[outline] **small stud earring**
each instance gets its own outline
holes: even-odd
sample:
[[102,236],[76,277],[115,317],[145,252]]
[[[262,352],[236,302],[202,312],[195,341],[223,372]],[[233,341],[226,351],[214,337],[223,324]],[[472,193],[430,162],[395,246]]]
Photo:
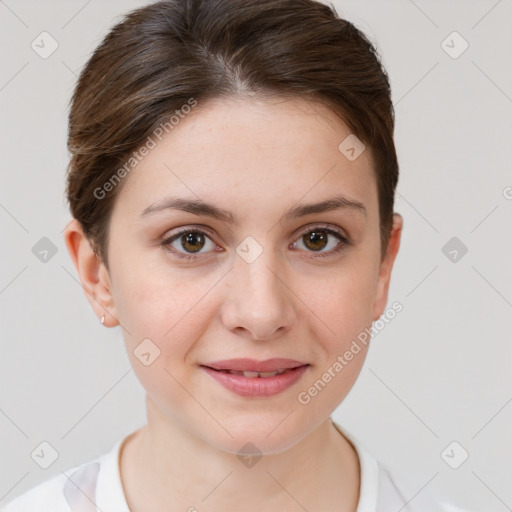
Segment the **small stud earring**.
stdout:
[[100,320],[101,324],[104,324],[105,318],[105,317],[103,314]]

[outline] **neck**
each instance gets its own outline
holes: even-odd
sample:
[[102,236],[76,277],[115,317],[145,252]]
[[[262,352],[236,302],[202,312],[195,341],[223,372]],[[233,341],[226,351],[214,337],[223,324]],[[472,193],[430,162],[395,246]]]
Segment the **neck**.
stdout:
[[359,464],[357,455],[353,447],[336,428],[329,418],[312,432],[288,450],[277,454],[265,455],[254,464],[243,464],[237,455],[219,449],[193,435],[174,421],[162,415],[152,401],[147,399],[148,424],[134,433],[127,440],[121,454],[121,476],[128,505],[132,512],[147,510],[156,511],[174,509],[206,511],[232,510],[235,503],[245,511],[276,510],[333,510],[351,512],[356,511],[359,494]]

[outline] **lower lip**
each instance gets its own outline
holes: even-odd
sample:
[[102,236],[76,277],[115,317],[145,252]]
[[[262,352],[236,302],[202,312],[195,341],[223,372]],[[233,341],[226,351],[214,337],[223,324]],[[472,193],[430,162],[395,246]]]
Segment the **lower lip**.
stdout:
[[284,391],[298,381],[307,369],[309,365],[304,365],[275,376],[262,378],[259,377],[251,378],[240,375],[226,373],[203,366],[200,367],[214,378],[218,382],[228,389],[241,396],[248,397],[264,397],[276,395]]

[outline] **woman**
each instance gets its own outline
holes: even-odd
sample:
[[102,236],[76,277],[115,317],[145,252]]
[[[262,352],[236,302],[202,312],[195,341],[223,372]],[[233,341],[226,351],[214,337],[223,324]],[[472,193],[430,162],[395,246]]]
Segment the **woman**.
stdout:
[[111,451],[49,480],[14,500],[4,511],[39,510],[165,511],[294,510],[350,512],[412,510],[384,466],[329,417],[355,384],[367,353],[372,322],[400,311],[400,304],[387,305],[390,276],[400,242],[403,218],[392,211],[399,169],[393,139],[394,115],[388,78],[371,43],[353,24],[338,17],[332,8],[312,0],[212,1],[176,0],[155,3],[129,13],[102,41],[80,75],[71,104],[68,145],[71,155],[66,189],[73,219],[64,232],[66,244],[92,309],[105,327],[121,326],[131,365],[146,393],[147,424],[115,444]]

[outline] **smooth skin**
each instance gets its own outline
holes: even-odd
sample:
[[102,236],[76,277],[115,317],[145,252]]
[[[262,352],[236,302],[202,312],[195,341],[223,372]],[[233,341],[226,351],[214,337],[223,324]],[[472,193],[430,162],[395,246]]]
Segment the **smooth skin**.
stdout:
[[[76,219],[65,230],[65,241],[91,307],[109,328],[121,325],[130,364],[146,392],[147,424],[129,436],[121,449],[120,472],[128,504],[133,512],[174,510],[223,511],[355,511],[359,500],[360,470],[354,447],[332,425],[330,415],[346,396],[359,376],[368,348],[364,348],[305,406],[298,401],[299,393],[308,390],[365,329],[385,312],[391,273],[400,242],[402,218],[396,213],[386,255],[381,257],[377,187],[370,147],[351,162],[337,148],[351,132],[341,118],[322,105],[299,99],[260,99],[252,97],[213,100],[200,104],[160,141],[125,179],[112,211],[108,249],[110,273],[92,250]],[[218,383],[198,366],[216,360],[240,357],[262,360],[275,357],[293,358],[310,365],[300,381],[276,396],[255,398],[240,397]],[[237,217],[237,224],[171,208],[141,216],[143,210],[169,196],[209,202]],[[280,217],[292,207],[321,202],[339,195],[363,205],[364,209],[347,207],[292,219]],[[161,351],[152,364],[145,367],[133,352],[148,337]],[[250,264],[237,254],[237,247],[250,235],[264,251]],[[264,455],[252,468],[243,464],[236,453],[249,441]],[[180,228],[201,229],[206,235],[195,239],[181,236],[164,244]],[[323,230],[324,225],[339,231],[349,244]],[[311,242],[311,231],[322,233],[321,241]],[[189,261],[175,254],[196,256]]]

